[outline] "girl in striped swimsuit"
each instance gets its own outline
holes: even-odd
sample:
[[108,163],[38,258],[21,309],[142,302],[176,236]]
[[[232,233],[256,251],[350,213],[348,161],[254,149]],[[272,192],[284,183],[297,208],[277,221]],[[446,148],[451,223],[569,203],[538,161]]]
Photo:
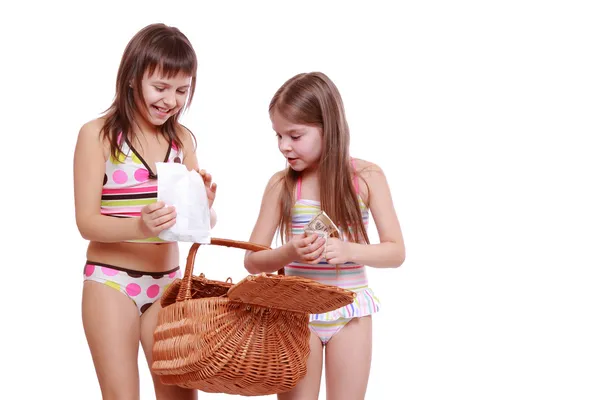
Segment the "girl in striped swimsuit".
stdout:
[[[265,190],[261,207],[250,241],[270,246],[277,231],[285,244],[273,250],[246,253],[245,266],[250,273],[272,272],[284,267],[286,275],[301,276],[356,292],[355,302],[347,306],[324,314],[312,315],[309,322],[312,333],[310,343],[311,350],[307,366],[307,376],[291,391],[277,396],[282,400],[318,399],[323,361],[325,356],[327,399],[364,399],[370,370],[372,342],[371,315],[379,311],[380,303],[368,283],[365,265],[373,267],[398,267],[404,262],[405,252],[401,230],[384,173],[378,166],[368,161],[353,159],[349,156],[349,133],[342,101],[336,86],[325,74],[315,72],[297,75],[289,80],[275,93],[269,108],[272,125],[277,137],[279,149],[289,165],[271,178]],[[303,228],[319,211],[325,211],[342,232],[342,238],[320,238],[315,234],[307,235]],[[367,233],[370,209],[379,235],[380,243],[370,245]]]
[[[168,285],[180,275],[178,246],[176,242],[166,242],[157,237],[161,231],[174,225],[177,211],[157,201],[156,161],[182,163],[190,170],[198,168],[192,134],[178,122],[179,116],[191,101],[195,87],[197,63],[196,55],[188,39],[176,28],[154,23],[144,28],[133,37],[125,49],[118,72],[115,100],[104,116],[85,124],[80,130],[74,156],[74,188],[77,225],[82,236],[90,241],[83,273],[82,315],[84,328],[103,398],[139,399],[138,351],[140,340],[148,362],[151,366],[153,334],[160,305],[159,299]],[[156,399],[195,399],[196,391],[164,385],[153,375]],[[208,174],[202,172],[210,205],[214,202],[216,188]],[[216,217],[213,212],[210,217],[213,225]]]

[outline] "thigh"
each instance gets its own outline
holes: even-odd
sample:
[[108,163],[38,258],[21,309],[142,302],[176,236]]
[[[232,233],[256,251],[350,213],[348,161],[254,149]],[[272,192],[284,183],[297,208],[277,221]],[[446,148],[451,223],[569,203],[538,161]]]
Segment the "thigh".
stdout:
[[365,397],[371,365],[372,345],[372,321],[371,316],[354,318],[335,335],[331,339],[326,346],[325,355],[327,400],[361,400]]
[[307,362],[307,374],[291,391],[277,395],[278,400],[317,400],[319,395],[320,385],[322,372],[323,356],[323,346],[319,337],[311,332],[310,337],[310,353]]
[[86,337],[91,353],[101,389],[103,399],[139,399],[138,351],[140,334],[139,315],[137,308],[130,298],[118,290],[103,283],[91,281],[85,281],[82,298],[82,319]]
[[[153,335],[157,322],[158,314],[161,308],[160,301],[156,301],[149,309],[142,314],[141,319],[141,340],[143,349],[150,369],[152,365],[152,349],[154,341]],[[182,388],[175,385],[166,385],[161,382],[159,377],[151,371],[153,381],[157,400],[193,400],[197,399],[197,391],[195,390]]]

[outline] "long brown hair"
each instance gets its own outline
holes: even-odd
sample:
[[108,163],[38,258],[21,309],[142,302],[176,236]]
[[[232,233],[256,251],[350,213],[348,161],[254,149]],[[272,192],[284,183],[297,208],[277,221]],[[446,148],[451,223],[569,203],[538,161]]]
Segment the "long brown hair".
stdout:
[[[369,243],[368,237],[363,221],[357,193],[353,184],[353,170],[349,153],[350,138],[343,103],[337,87],[326,75],[320,72],[298,74],[287,81],[277,91],[271,101],[269,111],[271,115],[276,110],[288,121],[298,124],[319,126],[322,131],[323,146],[319,162],[319,181],[321,209],[326,212],[336,225],[354,242]],[[282,242],[291,238],[291,211],[295,200],[294,192],[300,173],[288,167],[282,178],[283,182],[280,197],[280,206],[281,214],[278,227]]]
[[182,142],[177,132],[179,125],[178,120],[182,112],[188,108],[192,100],[195,89],[197,65],[197,59],[194,49],[186,36],[179,29],[159,23],[149,25],[139,31],[129,42],[124,51],[118,71],[116,82],[116,92],[112,105],[104,112],[105,120],[101,131],[104,138],[110,141],[110,152],[117,160],[121,150],[118,141],[119,134],[122,132],[125,138],[132,139],[136,113],[137,109],[135,99],[143,99],[141,83],[146,72],[152,75],[157,68],[165,78],[171,78],[181,73],[188,74],[192,76],[188,100],[179,112],[170,118],[158,128],[163,137],[170,143],[174,142],[178,148],[182,148]]

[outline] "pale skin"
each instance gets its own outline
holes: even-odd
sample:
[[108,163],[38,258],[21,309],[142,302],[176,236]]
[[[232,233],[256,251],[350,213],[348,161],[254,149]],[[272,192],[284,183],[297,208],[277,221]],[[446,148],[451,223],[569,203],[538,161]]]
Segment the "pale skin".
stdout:
[[[143,209],[141,218],[114,218],[100,214],[100,203],[105,164],[110,155],[109,143],[99,135],[104,120],[96,119],[85,124],[80,130],[74,156],[74,187],[77,225],[83,237],[90,241],[86,259],[145,272],[157,272],[169,270],[179,264],[178,243],[151,244],[122,242],[126,240],[141,239],[156,236],[161,231],[174,225],[176,218],[176,210],[159,202],[148,205]],[[91,281],[86,281],[83,288],[82,303],[82,317],[85,332],[104,399],[139,399],[138,349],[140,341],[149,366],[152,362],[153,331],[156,325],[160,305],[158,300],[140,316],[136,307],[126,295],[105,285]],[[152,76],[146,75],[142,83],[145,100],[136,102],[139,111],[136,116],[136,139],[132,144],[146,161],[151,169],[156,173],[156,162],[162,161],[170,144],[157,132],[157,127],[178,111],[184,105],[191,78],[181,75],[168,79],[163,79],[156,73]],[[184,163],[188,169],[198,171],[204,180],[211,209],[211,226],[216,223],[216,215],[212,209],[217,187],[210,174],[199,170],[192,137],[182,126],[179,133],[183,143]],[[197,399],[197,391],[162,384],[157,376],[152,374],[157,400],[184,399]],[[151,105],[159,108],[151,111]]]
[[[380,240],[379,244],[363,244],[346,242],[330,237],[325,247],[323,239],[315,235],[296,235],[282,246],[272,250],[246,253],[245,266],[250,273],[273,272],[294,261],[317,264],[322,257],[330,264],[339,264],[350,261],[378,268],[397,267],[404,263],[405,251],[403,238],[387,181],[381,168],[371,162],[355,159],[361,198],[370,209]],[[277,396],[281,400],[316,400],[318,397],[324,358],[328,400],[364,400],[370,371],[372,340],[372,329],[371,316],[353,319],[324,346],[315,334],[311,333],[310,346],[311,350],[307,364],[307,376],[291,391]],[[319,200],[318,170],[316,161],[320,157],[322,134],[319,127],[290,123],[275,112],[272,116],[273,127],[278,136],[279,149],[288,160],[292,160],[290,167],[302,173],[302,199]],[[280,179],[286,171],[280,171],[271,178],[265,190],[258,218],[250,238],[251,242],[270,246],[277,229],[280,214],[279,195],[282,187]]]

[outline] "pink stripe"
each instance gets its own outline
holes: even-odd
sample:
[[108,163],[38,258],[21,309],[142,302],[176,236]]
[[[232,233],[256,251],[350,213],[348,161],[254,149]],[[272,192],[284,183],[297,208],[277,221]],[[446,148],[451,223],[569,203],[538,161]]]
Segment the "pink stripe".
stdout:
[[157,187],[155,184],[154,186],[150,186],[130,188],[107,189],[102,189],[102,194],[131,194],[136,193],[153,192],[157,192]]
[[299,200],[301,199],[301,176],[298,177],[296,192],[296,199]]
[[131,207],[123,208],[125,207],[115,208],[110,207],[108,208],[101,208],[100,212],[104,215],[112,215],[135,216],[140,216],[141,214],[141,208],[143,208],[144,207],[139,207],[139,211],[134,211]]

